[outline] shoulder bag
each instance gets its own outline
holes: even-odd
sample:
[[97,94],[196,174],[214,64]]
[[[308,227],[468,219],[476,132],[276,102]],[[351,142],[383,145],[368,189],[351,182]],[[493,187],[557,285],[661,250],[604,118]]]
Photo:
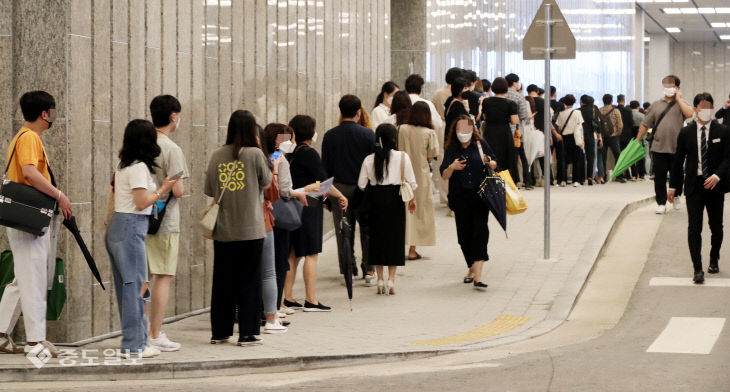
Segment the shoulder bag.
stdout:
[[415,197],[414,192],[410,184],[405,179],[404,172],[405,174],[405,162],[406,156],[405,152],[401,152],[401,158],[400,171],[401,177],[400,194],[403,201],[407,203],[411,201]]
[[[230,181],[233,176],[234,170],[231,170],[228,177],[225,182],[223,188],[219,197],[203,210],[199,223],[203,236],[209,239],[212,239],[212,235],[217,222],[217,219],[219,211],[219,205]],[[235,162],[239,162],[238,158]]]
[[[17,143],[24,133],[17,137],[11,156],[6,166],[0,191],[0,225],[8,227],[39,236],[46,234],[49,230],[50,223],[57,205],[57,201],[51,197],[31,186],[7,180],[7,172],[12,161],[17,147]],[[52,184],[56,186],[53,174],[49,163],[47,162]],[[45,149],[43,153],[45,158]]]
[[171,189],[167,198],[164,202],[158,200],[153,207],[154,213],[149,216],[149,220],[148,233],[152,235],[157,234],[161,226],[162,221],[165,215],[171,201],[174,195]]

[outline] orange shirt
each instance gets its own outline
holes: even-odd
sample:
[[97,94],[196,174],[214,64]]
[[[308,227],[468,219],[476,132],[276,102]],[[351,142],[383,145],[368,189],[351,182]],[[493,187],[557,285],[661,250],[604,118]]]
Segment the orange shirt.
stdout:
[[22,172],[22,167],[26,165],[34,165],[42,175],[50,182],[50,174],[48,168],[48,162],[42,142],[39,135],[35,132],[26,127],[22,127],[18,132],[9,145],[7,154],[6,163],[15,148],[15,153],[9,166],[7,173],[7,179],[14,182],[30,185],[25,179]]

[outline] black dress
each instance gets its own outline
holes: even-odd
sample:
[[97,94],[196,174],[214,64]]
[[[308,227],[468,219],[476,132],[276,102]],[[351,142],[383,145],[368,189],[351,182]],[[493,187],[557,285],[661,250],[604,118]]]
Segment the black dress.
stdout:
[[400,194],[400,185],[368,185],[365,190],[366,194],[365,199],[367,204],[369,232],[369,259],[371,265],[390,266],[405,266],[405,240],[406,224],[405,205]]
[[[290,233],[290,241],[296,257],[303,257],[322,253],[323,229],[323,210],[322,203],[313,203],[310,198],[309,206],[304,206],[302,214],[302,227]],[[328,178],[319,155],[316,150],[304,144],[300,144],[294,153],[290,154],[290,170],[294,189],[298,189],[318,181],[323,181]]]
[[497,161],[497,171],[509,170],[514,167],[515,152],[513,135],[510,126],[510,116],[518,114],[519,110],[517,103],[501,97],[491,97],[484,100],[482,104],[482,110],[484,122],[484,138],[491,147],[495,155],[494,159]]

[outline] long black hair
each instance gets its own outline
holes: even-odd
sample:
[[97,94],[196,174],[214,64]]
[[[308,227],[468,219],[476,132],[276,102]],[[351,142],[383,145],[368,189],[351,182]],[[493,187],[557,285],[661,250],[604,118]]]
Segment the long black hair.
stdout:
[[229,120],[226,140],[225,145],[233,145],[233,159],[237,159],[241,148],[244,147],[260,147],[260,145],[257,137],[258,133],[258,127],[254,115],[250,112],[246,110],[238,110],[233,112]]
[[129,166],[138,161],[143,163],[147,166],[151,173],[155,173],[155,167],[159,167],[155,162],[155,158],[160,155],[161,149],[157,143],[157,132],[153,124],[146,120],[140,119],[136,119],[129,122],[125,129],[122,147],[119,154],[120,163],[118,168],[122,169]]
[[387,81],[382,85],[381,90],[375,101],[374,108],[378,106],[383,102],[385,93],[390,94],[391,94],[397,89],[399,89],[399,87],[395,82],[391,81]]
[[387,168],[389,163],[391,150],[397,150],[397,142],[396,138],[397,132],[396,127],[391,124],[385,123],[378,126],[376,130],[376,146],[374,156],[374,165],[375,177],[378,183],[382,182],[384,177],[387,173]]

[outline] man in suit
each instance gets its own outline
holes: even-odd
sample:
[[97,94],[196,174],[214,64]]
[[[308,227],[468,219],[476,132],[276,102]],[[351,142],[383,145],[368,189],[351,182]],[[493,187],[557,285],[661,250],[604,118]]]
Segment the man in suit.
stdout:
[[[683,186],[687,203],[688,221],[688,240],[691,258],[694,268],[694,284],[702,284],[704,280],[701,257],[701,235],[703,223],[703,211],[707,209],[709,226],[711,230],[711,249],[708,273],[719,273],[718,263],[720,250],[723,238],[723,217],[724,195],[729,189],[730,182],[728,178],[730,165],[730,129],[716,121],[711,121],[714,103],[712,96],[708,93],[700,93],[694,99],[694,109],[698,120],[681,129],[678,136],[676,158],[673,162],[670,178],[670,186],[667,196],[672,203],[676,192],[680,192]],[[686,171],[684,170],[686,157]]]
[[722,120],[722,124],[726,126],[730,126],[730,96],[728,100],[727,100],[722,108],[716,112],[715,116],[718,120]]

